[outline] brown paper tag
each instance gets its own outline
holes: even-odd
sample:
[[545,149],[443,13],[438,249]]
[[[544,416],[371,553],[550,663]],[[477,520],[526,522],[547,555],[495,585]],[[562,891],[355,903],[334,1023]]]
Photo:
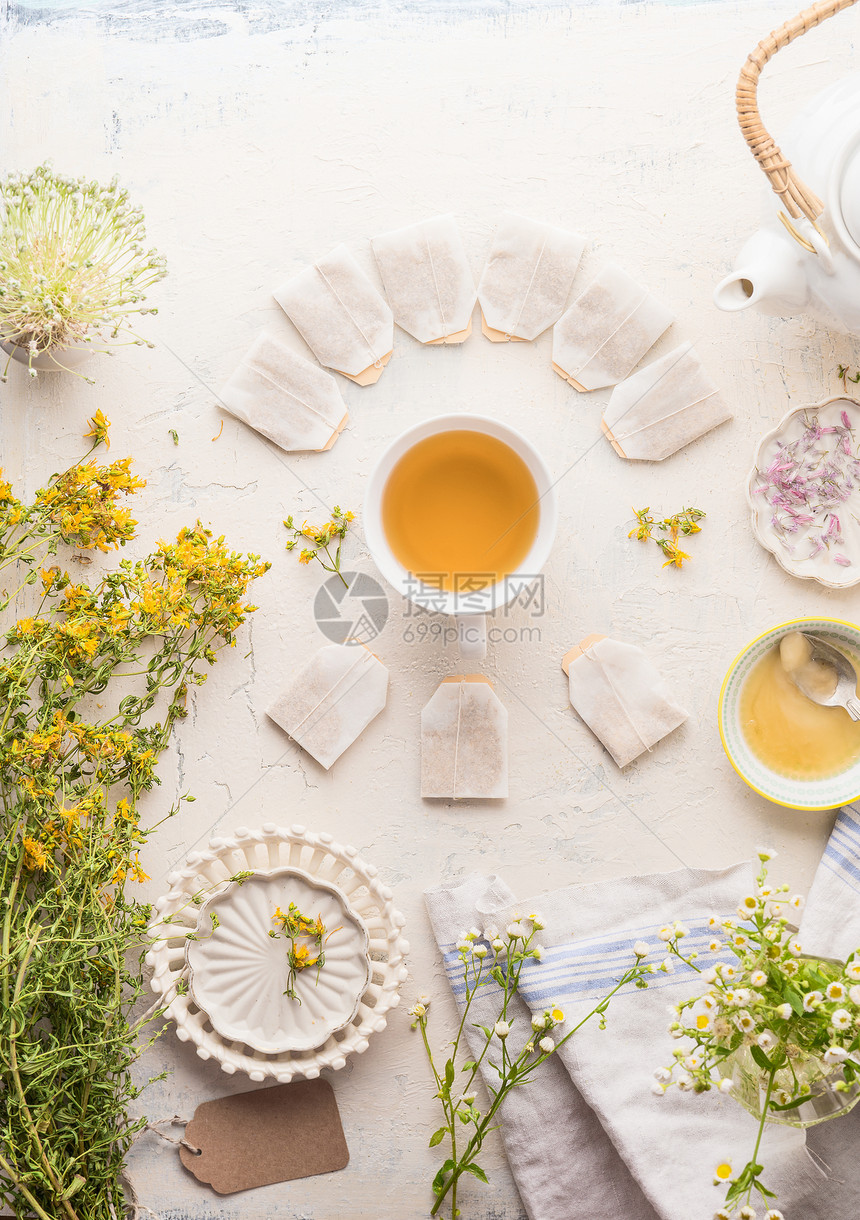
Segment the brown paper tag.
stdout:
[[553,361],[552,366],[554,371],[578,391],[583,393],[588,392],[585,387],[578,382],[557,364]]
[[493,685],[488,678],[479,674],[466,674],[462,675],[452,675],[442,679],[442,683],[479,682],[483,682],[491,686]]
[[580,656],[590,647],[605,637],[605,635],[598,633],[594,633],[581,640],[579,644],[575,646],[566,653],[562,659],[562,668],[565,674],[569,676],[569,669],[572,662]]
[[349,418],[348,411],[343,417],[337,426],[326,444],[320,452],[324,452],[330,450],[333,446],[347,423]]
[[317,1079],[270,1087],[202,1103],[185,1129],[185,1140],[200,1151],[198,1155],[182,1145],[179,1152],[183,1165],[200,1181],[223,1195],[343,1169],[350,1160],[334,1093],[328,1081]]
[[613,433],[604,420],[601,420],[601,427],[604,433],[609,440],[613,448],[621,457],[626,459],[627,456],[621,445],[616,439]]
[[391,359],[393,351],[383,357],[376,363],[370,366],[356,375],[346,373],[341,370],[334,370],[361,386],[367,386],[376,383],[380,378],[385,367]]
[[472,322],[470,318],[468,325],[465,329],[427,342],[424,346],[449,344],[453,345],[460,344],[470,337],[472,330]]
[[493,328],[489,326],[482,312],[481,314],[482,322],[482,332],[490,341],[498,343],[511,341],[518,342],[527,342],[527,340],[517,336],[507,334],[504,332]]

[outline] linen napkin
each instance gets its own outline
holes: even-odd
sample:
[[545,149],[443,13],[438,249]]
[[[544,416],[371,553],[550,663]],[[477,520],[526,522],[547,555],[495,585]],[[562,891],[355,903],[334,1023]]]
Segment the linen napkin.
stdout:
[[[674,1044],[667,1032],[669,1006],[697,990],[692,971],[682,966],[674,975],[655,975],[647,992],[629,986],[612,999],[605,1032],[593,1020],[584,1026],[545,1067],[563,1066],[568,1077],[541,1078],[510,1096],[502,1115],[506,1149],[530,1220],[571,1220],[571,1216],[658,1217],[663,1220],[708,1220],[722,1204],[724,1190],[711,1185],[712,1168],[725,1160],[739,1169],[751,1155],[757,1124],[735,1101],[716,1092],[688,1097],[673,1089],[660,1099],[650,1093],[652,1069],[669,1062]],[[533,1013],[557,1003],[567,1015],[557,1040],[601,999],[633,960],[632,942],[643,939],[658,949],[657,929],[680,918],[690,930],[685,946],[707,952],[709,915],[733,914],[739,897],[753,887],[753,869],[743,865],[719,872],[692,870],[569,887],[518,904],[521,912],[539,911],[543,924],[544,959],[522,971],[520,995]],[[808,1152],[804,1132],[775,1125],[766,1127],[761,1149],[766,1184],[776,1191],[785,1214],[810,1220],[855,1220],[856,1194],[845,1180],[860,1182],[854,1163],[860,1124],[849,1117],[811,1132]],[[454,942],[463,925],[503,920],[511,914],[510,892],[497,878],[473,879],[449,893],[447,905],[435,890],[426,899],[455,994],[463,990]],[[534,1105],[539,1094],[538,1110],[565,1114],[541,1140],[540,1163],[521,1164],[518,1137],[522,1107]],[[616,1201],[606,1186],[586,1203],[583,1186],[595,1180],[623,1182],[628,1195]],[[855,813],[857,872],[860,877],[860,820]],[[493,997],[484,994],[485,1024],[493,1014]],[[808,920],[817,920],[818,896],[813,893]],[[526,1028],[525,1021],[513,1031],[518,1046]],[[566,1129],[569,1118],[580,1124],[577,1132]],[[463,909],[474,902],[472,918]]]

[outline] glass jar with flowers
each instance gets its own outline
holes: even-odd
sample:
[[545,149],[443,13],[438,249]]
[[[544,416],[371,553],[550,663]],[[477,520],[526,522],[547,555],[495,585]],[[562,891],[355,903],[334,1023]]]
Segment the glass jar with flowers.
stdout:
[[710,917],[712,939],[707,948],[716,960],[705,966],[680,948],[677,925],[660,931],[670,951],[698,973],[705,990],[675,1006],[668,1033],[682,1044],[674,1052],[671,1065],[656,1069],[654,1091],[662,1095],[673,1084],[683,1092],[702,1093],[714,1088],[731,1095],[758,1121],[758,1133],[749,1162],[736,1174],[728,1162],[716,1166],[715,1181],[728,1185],[723,1207],[716,1212],[716,1220],[726,1220],[736,1214],[743,1220],[757,1216],[752,1200],[757,1194],[766,1207],[765,1220],[784,1220],[774,1205],[775,1196],[762,1180],[764,1169],[759,1159],[764,1123],[781,1123],[803,1128],[847,1113],[860,1098],[860,949],[844,962],[805,954],[788,915],[804,906],[802,896],[789,897],[789,886],[768,884],[767,864],[773,854],[761,849],[755,892],[741,897],[736,917]]
[[33,378],[42,370],[73,370],[92,352],[127,343],[146,343],[131,327],[129,318],[158,311],[144,304],[148,289],[167,274],[165,260],[153,249],[146,250],[143,212],[129,203],[128,191],[120,187],[116,176],[106,185],[58,174],[46,163],[28,174],[14,173],[0,181],[0,344],[9,357],[2,371],[4,379],[12,358],[26,364]]

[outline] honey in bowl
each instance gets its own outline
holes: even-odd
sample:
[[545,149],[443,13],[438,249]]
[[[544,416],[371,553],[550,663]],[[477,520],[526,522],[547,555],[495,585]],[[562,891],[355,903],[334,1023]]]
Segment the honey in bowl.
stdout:
[[535,541],[540,515],[538,490],[529,466],[508,444],[484,432],[463,429],[437,433],[415,443],[395,464],[382,493],[382,525],[391,550],[401,565],[433,587],[464,593],[497,583],[520,568]]
[[[823,706],[806,697],[793,682],[790,672],[802,670],[806,686],[828,696],[835,689],[836,675],[832,667],[809,660],[808,643],[799,631],[784,637],[755,664],[747,677],[740,694],[740,721],[743,734],[749,747],[759,760],[772,771],[788,778],[811,781],[825,779],[846,770],[860,759],[860,722],[854,722],[844,708]],[[845,653],[856,671],[857,661]]]

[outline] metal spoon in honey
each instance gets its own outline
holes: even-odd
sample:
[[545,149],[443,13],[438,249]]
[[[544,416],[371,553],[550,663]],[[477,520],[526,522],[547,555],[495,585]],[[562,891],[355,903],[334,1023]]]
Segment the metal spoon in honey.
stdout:
[[819,705],[844,707],[853,721],[860,721],[860,700],[857,696],[857,674],[851,661],[839,650],[818,636],[801,632],[792,632],[781,638],[779,643],[780,661],[789,678],[806,697]]

